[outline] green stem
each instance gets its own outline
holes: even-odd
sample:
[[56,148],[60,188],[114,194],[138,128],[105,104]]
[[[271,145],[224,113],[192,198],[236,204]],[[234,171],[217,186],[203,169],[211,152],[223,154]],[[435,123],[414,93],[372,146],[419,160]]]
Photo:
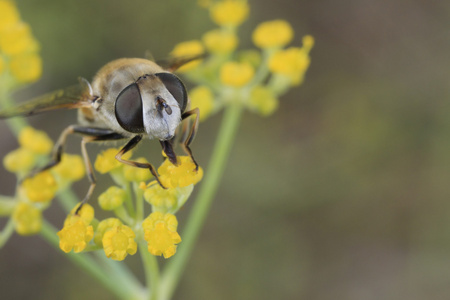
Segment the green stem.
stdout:
[[157,300],[159,295],[160,285],[160,273],[158,265],[157,258],[148,252],[147,245],[144,241],[139,244],[139,251],[141,255],[142,260],[144,264],[144,267],[146,279],[146,284],[150,292],[150,293],[147,299],[152,300]]
[[192,252],[200,231],[205,220],[215,194],[218,188],[238,127],[242,113],[243,108],[240,103],[231,103],[225,112],[223,120],[208,168],[197,199],[193,207],[184,231],[182,235],[183,241],[180,245],[177,254],[168,262],[162,277],[161,284],[161,299],[167,300],[171,298],[186,266],[188,260]]
[[[136,291],[132,290],[129,286],[120,282],[115,281],[111,275],[107,272],[93,259],[87,255],[71,253],[67,253],[66,256],[75,264],[81,268],[102,284],[109,290],[119,298],[124,299],[139,299],[139,295],[136,295]],[[56,248],[59,248],[59,243],[57,235],[55,230],[52,225],[45,221],[43,221],[42,229],[41,234],[45,240],[47,240],[50,244]]]
[[68,188],[63,190],[58,194],[58,198],[59,202],[63,208],[66,213],[69,213],[80,201],[79,199],[72,189],[70,187]]
[[2,248],[5,243],[6,243],[13,233],[14,231],[14,222],[11,217],[9,219],[5,226],[0,233],[0,248]]

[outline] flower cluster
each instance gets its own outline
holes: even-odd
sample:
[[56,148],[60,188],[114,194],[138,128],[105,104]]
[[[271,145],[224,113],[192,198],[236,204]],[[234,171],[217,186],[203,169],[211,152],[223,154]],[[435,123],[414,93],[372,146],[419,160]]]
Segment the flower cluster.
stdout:
[[249,6],[246,0],[223,0],[217,1],[199,0],[199,5],[209,10],[211,19],[219,27],[204,34],[200,40],[192,40],[180,43],[171,52],[171,56],[189,56],[209,53],[203,61],[193,61],[180,69],[190,80],[198,84],[190,93],[191,107],[201,109],[201,122],[227,104],[239,102],[251,110],[265,117],[271,114],[278,108],[278,97],[287,91],[290,87],[300,85],[309,66],[310,60],[309,53],[314,43],[314,39],[308,35],[303,37],[303,47],[286,47],[293,40],[294,30],[286,20],[276,20],[260,23],[253,32],[252,39],[255,46],[261,50],[249,49],[237,51],[239,40],[237,34],[238,27],[249,17]]
[[[93,208],[87,204],[83,205],[77,215],[76,211],[79,205],[74,208],[67,218],[63,228],[58,234],[60,238],[60,248],[66,252],[72,251],[79,252],[94,249],[103,249],[106,256],[114,260],[123,260],[128,255],[136,254],[138,242],[145,241],[151,254],[168,258],[175,254],[177,245],[182,240],[177,231],[177,220],[175,214],[184,204],[193,190],[194,185],[202,179],[203,170],[195,165],[189,156],[178,156],[178,166],[173,165],[167,158],[158,169],[159,177],[165,188],[161,187],[156,180],[152,180],[152,175],[148,169],[142,169],[120,163],[114,156],[120,151],[116,148],[110,148],[99,153],[94,164],[95,169],[102,174],[110,174],[116,185],[108,187],[98,198],[99,207],[106,211],[112,212],[115,216],[100,220],[95,219]],[[132,153],[128,152],[123,158],[147,164],[146,158],[131,158]],[[144,198],[151,206],[151,213],[146,216],[144,202]]]
[[41,76],[42,70],[42,62],[39,53],[39,45],[33,36],[29,25],[20,19],[20,15],[14,2],[10,0],[0,0],[0,79],[1,77],[4,85],[6,81],[8,85],[13,86],[36,81]]
[[30,175],[31,170],[40,166],[48,160],[48,155],[52,149],[53,143],[46,133],[34,129],[30,127],[25,127],[19,134],[18,139],[20,147],[12,151],[4,157],[3,162],[4,168],[11,172],[15,173],[20,183],[17,187],[16,196],[8,203],[1,203],[10,209],[4,214],[11,215],[17,233],[24,235],[36,234],[40,231],[42,222],[42,211],[46,209],[57,193],[65,189],[70,184],[83,178],[85,173],[84,164],[82,158],[77,155],[64,154],[60,163],[55,167],[45,171],[40,172],[34,175]]

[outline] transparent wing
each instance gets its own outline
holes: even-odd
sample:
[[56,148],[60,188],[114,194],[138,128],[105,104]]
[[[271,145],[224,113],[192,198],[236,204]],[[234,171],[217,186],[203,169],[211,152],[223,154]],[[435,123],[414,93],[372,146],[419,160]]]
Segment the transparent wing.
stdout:
[[8,118],[18,116],[28,116],[52,110],[61,109],[72,109],[91,106],[93,98],[89,83],[84,79],[80,79],[80,84],[46,94],[21,104],[0,111],[0,118]]
[[157,63],[162,67],[168,71],[173,72],[175,71],[184,65],[192,61],[205,58],[207,54],[199,54],[197,55],[185,56],[170,58],[166,60],[158,61]]

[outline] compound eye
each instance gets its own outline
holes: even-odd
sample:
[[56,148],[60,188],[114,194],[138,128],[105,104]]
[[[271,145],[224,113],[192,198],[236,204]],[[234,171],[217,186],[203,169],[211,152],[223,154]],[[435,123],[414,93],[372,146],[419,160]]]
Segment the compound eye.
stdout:
[[130,132],[135,133],[140,133],[145,132],[143,121],[143,109],[141,95],[138,87],[136,83],[132,83],[120,92],[116,100],[115,105],[115,115],[120,126],[124,129]]
[[180,79],[176,76],[174,74],[168,73],[156,73],[155,76],[157,76],[165,86],[167,90],[168,90],[178,103],[182,114],[185,110],[187,105],[187,93],[184,85]]

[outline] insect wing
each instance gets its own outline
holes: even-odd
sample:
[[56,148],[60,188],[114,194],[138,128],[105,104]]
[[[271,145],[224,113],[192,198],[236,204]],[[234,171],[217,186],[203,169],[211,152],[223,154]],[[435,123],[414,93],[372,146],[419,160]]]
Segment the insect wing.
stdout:
[[18,116],[29,116],[48,111],[59,109],[72,109],[84,107],[91,107],[92,99],[90,88],[88,83],[80,80],[80,84],[46,94],[21,104],[0,111],[0,118],[8,118]]

